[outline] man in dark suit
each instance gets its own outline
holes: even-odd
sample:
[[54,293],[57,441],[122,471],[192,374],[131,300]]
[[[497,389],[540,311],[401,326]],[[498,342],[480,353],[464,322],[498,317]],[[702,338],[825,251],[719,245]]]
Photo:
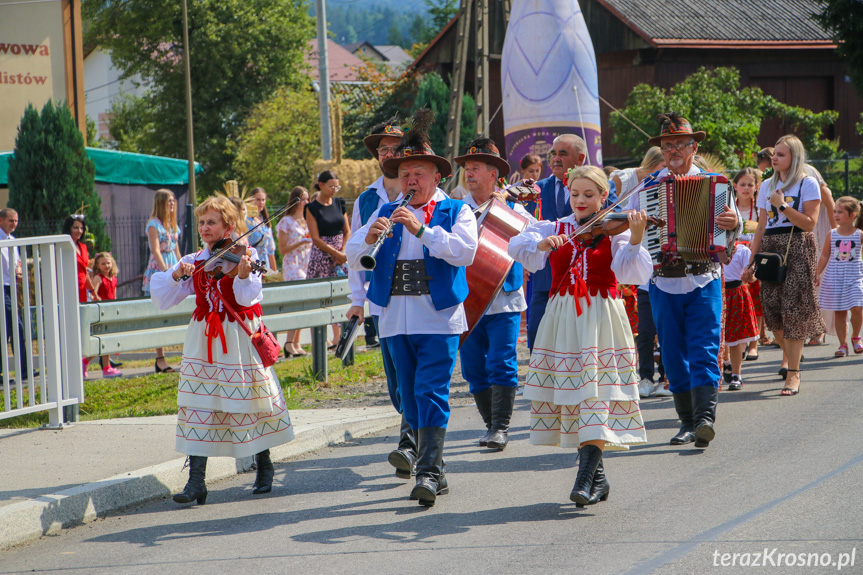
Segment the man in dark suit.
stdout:
[[[549,158],[552,175],[536,183],[540,190],[541,220],[555,221],[573,213],[569,199],[569,192],[563,185],[562,181],[567,171],[574,167],[583,165],[588,148],[582,138],[573,134],[563,134],[554,139]],[[531,275],[527,333],[528,337],[528,347],[532,350],[536,334],[548,302],[552,276],[550,266],[546,265],[543,269]],[[617,200],[615,185],[610,182],[610,188],[606,206]],[[534,213],[536,205],[528,205],[528,211]]]

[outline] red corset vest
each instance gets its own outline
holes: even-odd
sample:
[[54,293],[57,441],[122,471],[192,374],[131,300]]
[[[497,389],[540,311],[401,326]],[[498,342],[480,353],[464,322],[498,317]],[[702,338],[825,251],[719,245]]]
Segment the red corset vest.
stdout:
[[[616,277],[611,270],[612,255],[610,238],[604,235],[595,246],[593,240],[586,242],[576,239],[572,239],[556,250],[550,253],[549,257],[552,273],[552,284],[550,295],[563,295],[567,292],[575,297],[577,316],[582,313],[580,298],[600,294],[603,298],[618,297]],[[556,222],[555,235],[572,233],[576,228],[570,223]],[[586,300],[590,306],[590,299]]]
[[[249,307],[240,306],[236,301],[233,289],[233,278],[225,276],[218,280],[212,278],[206,273],[202,272],[193,274],[193,280],[196,298],[196,307],[193,313],[193,318],[198,321],[206,321],[205,334],[207,338],[208,360],[212,364],[212,340],[218,338],[222,345],[223,353],[227,353],[227,347],[222,323],[226,317],[230,321],[235,321],[233,315],[228,314],[219,298],[224,298],[243,320],[262,316],[261,304],[257,303]],[[196,271],[203,264],[203,260],[195,263]],[[214,293],[217,289],[219,293],[218,297]]]

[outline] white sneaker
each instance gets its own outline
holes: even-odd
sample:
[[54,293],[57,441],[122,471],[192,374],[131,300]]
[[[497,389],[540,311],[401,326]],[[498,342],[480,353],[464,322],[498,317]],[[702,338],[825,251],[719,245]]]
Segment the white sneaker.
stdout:
[[657,382],[652,395],[660,397],[668,397],[674,395],[670,389],[665,388],[665,383],[661,381]]
[[639,396],[642,398],[646,398],[650,396],[654,388],[654,384],[652,380],[645,378],[640,381],[638,385]]

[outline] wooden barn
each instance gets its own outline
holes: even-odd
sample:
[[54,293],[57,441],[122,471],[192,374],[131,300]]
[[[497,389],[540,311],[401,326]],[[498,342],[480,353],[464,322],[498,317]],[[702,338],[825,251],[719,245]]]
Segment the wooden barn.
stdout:
[[[863,111],[863,99],[856,93],[829,35],[810,17],[818,10],[815,0],[763,0],[756,2],[736,0],[579,0],[596,52],[600,95],[616,107],[622,107],[633,86],[642,82],[669,89],[702,66],[733,66],[740,70],[742,86],[757,86],[783,102],[817,111],[832,109],[840,113],[839,121],[826,131],[829,138],[839,137],[842,149],[859,152],[863,146],[863,138],[856,134],[855,125]],[[490,2],[490,108],[493,114],[501,103],[500,56],[503,44],[504,16],[500,2]],[[451,74],[456,32],[456,16],[412,65],[424,69],[436,69],[445,79]],[[608,120],[610,109],[603,105],[601,111],[603,154],[607,161],[622,157],[623,151],[612,145]],[[760,144],[769,145],[788,130],[777,121],[764,121],[759,139]],[[499,112],[492,122],[490,136],[503,143],[503,118]],[[473,49],[471,45],[465,90],[473,92]]]

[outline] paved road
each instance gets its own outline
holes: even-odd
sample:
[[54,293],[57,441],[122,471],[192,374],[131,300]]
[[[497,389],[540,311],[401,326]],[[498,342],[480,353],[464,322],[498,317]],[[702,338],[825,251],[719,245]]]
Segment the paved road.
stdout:
[[[430,510],[407,500],[410,486],[394,478],[384,458],[394,438],[372,437],[279,466],[273,495],[255,498],[250,495],[251,474],[213,484],[207,506],[179,509],[169,499],[88,524],[7,552],[0,559],[0,573],[174,574],[193,573],[622,573],[837,573],[838,565],[812,566],[813,559],[827,563],[855,561],[840,572],[863,574],[863,430],[860,407],[863,403],[863,355],[832,361],[833,345],[807,349],[800,396],[779,398],[778,350],[763,350],[761,361],[747,363],[744,391],[721,394],[717,438],[706,452],[666,444],[678,426],[670,397],[644,401],[650,444],[624,453],[607,454],[606,467],[612,487],[609,501],[581,511],[567,500],[574,478],[575,451],[528,445],[526,402],[519,398],[512,444],[500,455],[475,447],[479,419],[473,406],[455,408],[446,453],[452,491]],[[766,564],[766,568],[740,566],[740,562]],[[786,566],[801,558],[811,566]]]

